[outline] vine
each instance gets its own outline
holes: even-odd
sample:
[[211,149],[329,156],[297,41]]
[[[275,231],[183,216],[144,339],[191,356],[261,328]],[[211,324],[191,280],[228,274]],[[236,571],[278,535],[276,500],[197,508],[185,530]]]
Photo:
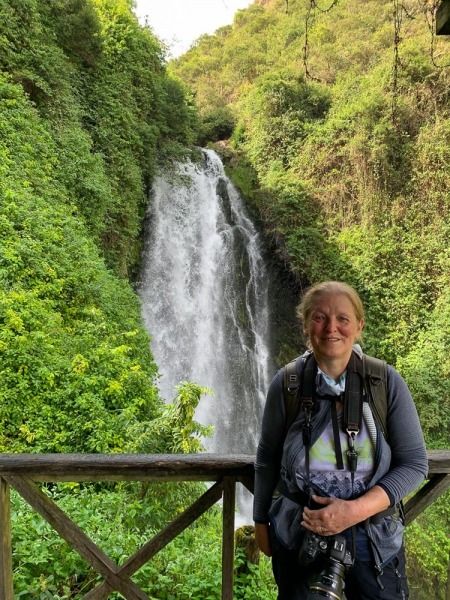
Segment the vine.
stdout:
[[393,0],[393,10],[394,32],[393,44],[394,48],[393,53],[394,53],[392,71],[392,86],[391,117],[394,124],[396,123],[397,106],[398,98],[398,91],[399,71],[404,66],[400,57],[400,45],[403,39],[401,33],[402,28],[404,21],[404,17],[410,20],[414,20],[417,16],[407,9],[404,3],[400,2],[400,0]]
[[403,12],[403,8],[399,1],[400,0],[393,0],[394,10],[393,9],[394,25],[394,55],[392,71],[392,91],[391,114],[393,123],[396,123],[396,119],[398,98],[398,81],[399,69],[401,66],[401,61],[399,51],[400,44],[402,40],[401,35],[401,31]]
[[[392,90],[391,117],[394,124],[396,123],[396,119],[398,96],[398,90],[399,72],[403,65],[400,56],[400,45],[402,41],[401,31],[405,16],[411,20],[416,18],[414,14],[408,10],[400,0],[393,0],[394,39],[394,53],[392,71]],[[439,65],[436,61],[436,14],[441,0],[418,0],[419,9],[425,16],[431,36],[430,47],[430,59],[433,66],[438,69],[442,69],[450,67],[450,63]]]
[[312,16],[313,8],[314,4],[315,4],[314,0],[310,0],[310,3],[306,13],[305,22],[305,28],[303,52],[303,62],[305,73],[306,80],[307,79],[313,80],[317,81],[317,79],[310,74],[308,64],[309,42],[309,38],[310,20]]
[[318,5],[317,0],[310,0],[309,6],[308,6],[305,18],[305,41],[303,49],[303,63],[305,71],[305,75],[306,79],[314,80],[315,81],[320,82],[321,80],[311,75],[308,65],[309,43],[309,39],[310,21],[312,18],[314,9],[315,9],[322,13],[327,13],[330,11],[338,4],[339,0],[332,0],[331,4],[326,8],[322,8]]

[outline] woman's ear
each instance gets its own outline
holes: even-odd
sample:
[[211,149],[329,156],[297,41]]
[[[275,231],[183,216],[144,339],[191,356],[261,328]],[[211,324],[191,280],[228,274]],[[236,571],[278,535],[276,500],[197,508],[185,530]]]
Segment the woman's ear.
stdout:
[[360,323],[359,324],[358,330],[357,339],[360,339],[361,337],[365,322],[364,323],[364,319],[361,319]]

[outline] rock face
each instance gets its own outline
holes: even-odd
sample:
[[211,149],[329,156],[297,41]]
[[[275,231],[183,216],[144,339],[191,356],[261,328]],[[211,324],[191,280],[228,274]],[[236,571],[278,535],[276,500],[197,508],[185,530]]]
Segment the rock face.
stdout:
[[238,566],[234,574],[238,575],[249,572],[248,562],[255,565],[259,564],[260,552],[255,539],[254,530],[254,526],[250,525],[246,525],[237,529],[235,533],[235,544],[236,552],[243,550],[246,561]]

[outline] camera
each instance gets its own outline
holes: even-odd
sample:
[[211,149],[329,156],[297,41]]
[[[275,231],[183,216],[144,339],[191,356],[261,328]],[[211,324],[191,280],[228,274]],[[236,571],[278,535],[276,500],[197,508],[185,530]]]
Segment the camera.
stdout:
[[353,566],[354,561],[350,553],[347,549],[346,540],[343,536],[337,536],[326,537],[307,531],[303,539],[299,554],[299,564],[302,566],[307,566],[321,556],[326,559],[323,568],[309,586],[308,591],[308,599],[313,599],[317,597],[328,598],[332,600],[343,600],[343,594],[345,586],[344,581],[344,576],[347,569]]

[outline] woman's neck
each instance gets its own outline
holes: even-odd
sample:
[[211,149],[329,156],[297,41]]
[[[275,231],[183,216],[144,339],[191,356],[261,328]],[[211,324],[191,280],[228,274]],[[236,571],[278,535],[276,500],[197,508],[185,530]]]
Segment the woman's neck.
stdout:
[[319,367],[324,373],[330,377],[337,383],[347,367],[349,359],[349,357],[344,359],[340,358],[324,360],[322,357],[318,359],[316,356],[316,361]]

